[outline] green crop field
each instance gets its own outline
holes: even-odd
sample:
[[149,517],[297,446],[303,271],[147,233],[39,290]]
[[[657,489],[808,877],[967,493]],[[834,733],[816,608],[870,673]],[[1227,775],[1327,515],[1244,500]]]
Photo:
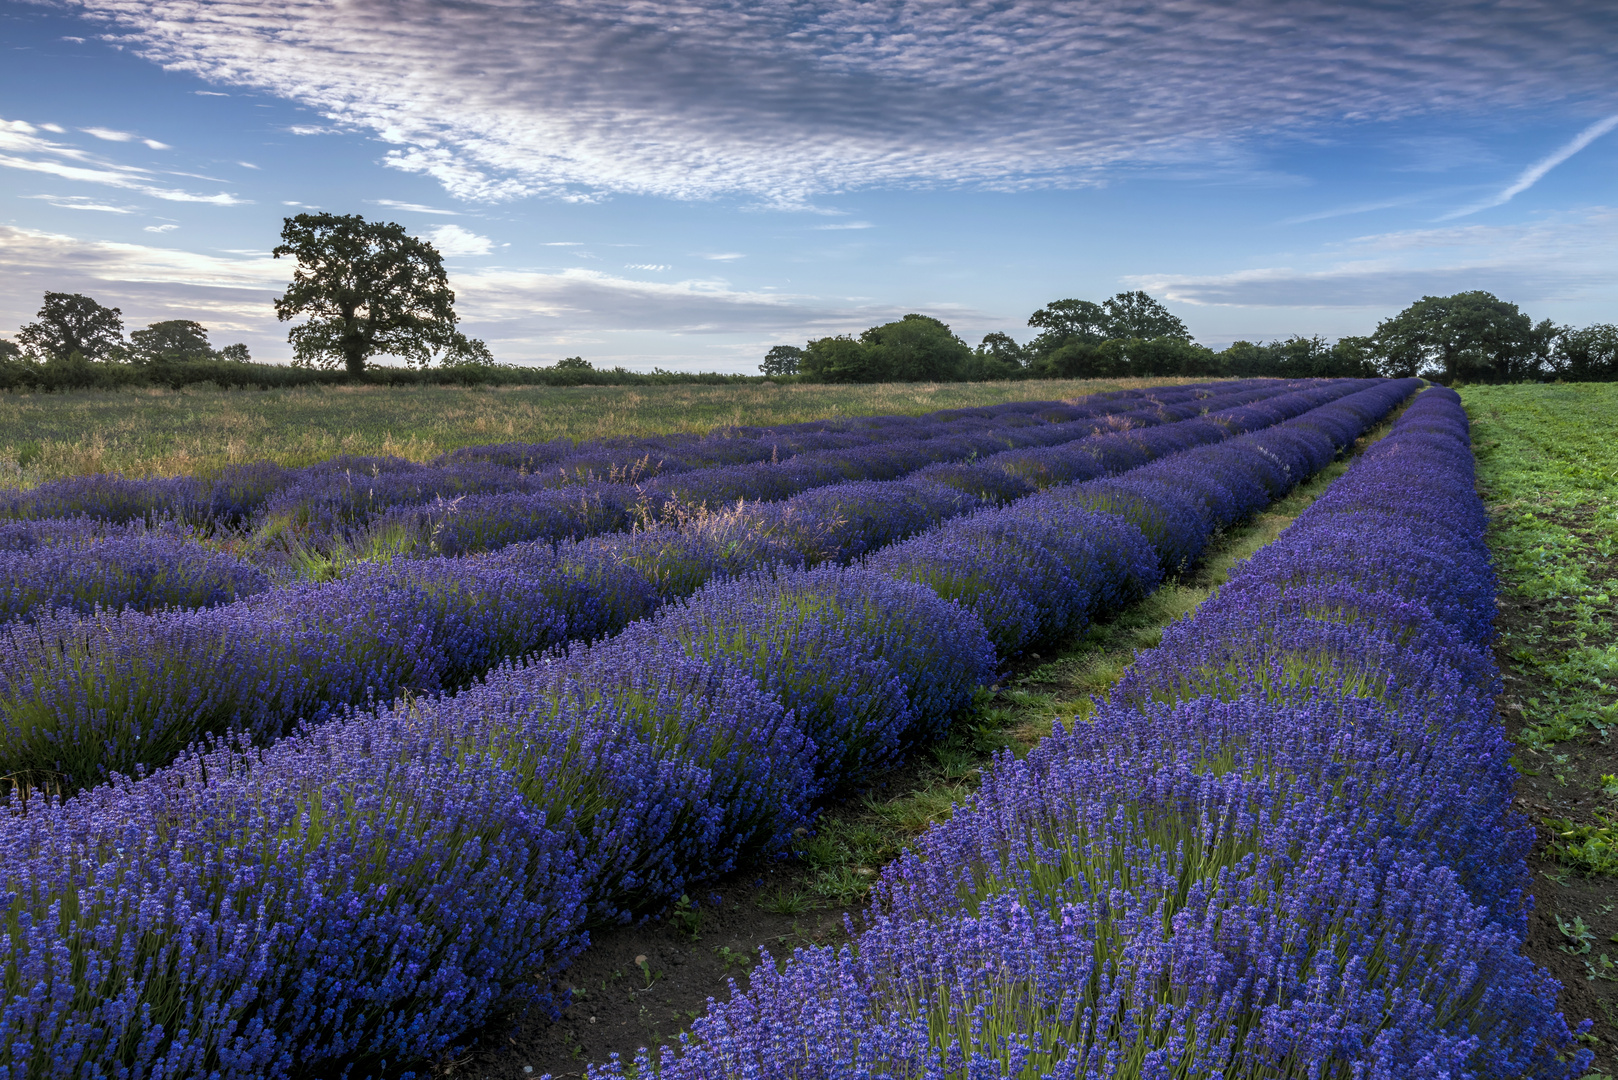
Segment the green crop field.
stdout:
[[650,387],[389,387],[361,386],[259,391],[206,389],[67,392],[59,394],[6,394],[0,420],[0,486],[30,486],[46,480],[105,471],[134,476],[200,474],[223,465],[260,460],[300,466],[341,454],[388,454],[421,461],[457,447],[504,442],[540,442],[559,437],[580,439],[707,431],[717,426],[782,424],[841,415],[918,414],[946,408],[996,404],[1012,400],[1067,399],[1112,389],[1211,381],[1208,379],[1142,379],[844,385],[769,383],[737,386],[675,385]]
[[1614,624],[1614,603],[1618,598],[1618,384],[1466,387],[1462,395],[1470,417],[1481,490],[1491,516],[1490,544],[1501,577],[1498,655],[1506,684],[1499,708],[1518,747],[1519,807],[1540,828],[1535,860],[1536,911],[1530,946],[1536,960],[1560,976],[1568,990],[1561,1005],[1569,1016],[1594,1018],[1598,1067],[1618,1073],[1618,875],[1618,630]]

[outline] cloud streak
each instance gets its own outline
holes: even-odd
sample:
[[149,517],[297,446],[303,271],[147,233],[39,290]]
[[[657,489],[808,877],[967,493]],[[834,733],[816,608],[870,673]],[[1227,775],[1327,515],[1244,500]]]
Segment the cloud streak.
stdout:
[[1513,183],[1492,197],[1442,216],[1439,221],[1452,220],[1502,205],[1533,186],[1549,172],[1585,148],[1598,138],[1618,127],[1618,113],[1590,125],[1568,142],[1549,155],[1525,169]]
[[[57,130],[54,125],[35,126],[22,121],[10,121],[0,118],[0,167],[52,176],[69,181],[96,184],[135,192],[164,201],[209,204],[224,206],[240,205],[246,201],[225,192],[205,195],[157,185],[149,170],[109,162],[71,146],[45,139],[37,133],[42,130]],[[108,138],[108,129],[97,129],[100,138]],[[120,131],[110,135],[124,136]],[[121,138],[108,141],[126,141]]]
[[1483,8],[1464,0],[1354,6],[1313,0],[1219,0],[1141,5],[1121,0],[1015,0],[942,4],[913,0],[364,0],[242,4],[237,0],[68,0],[148,58],[226,86],[266,91],[313,108],[338,130],[370,132],[390,146],[388,165],[432,177],[455,197],[489,201],[537,195],[586,201],[614,191],[691,199],[746,192],[767,206],[807,208],[815,194],[866,186],[971,185],[996,189],[1092,183],[1121,168],[1202,168],[1237,159],[1241,140],[1341,120],[1387,119],[1452,110],[1470,112],[1612,98],[1609,57],[1618,47],[1618,24],[1605,0],[1531,0]]
[[1203,306],[1274,308],[1401,308],[1418,297],[1484,288],[1523,304],[1583,300],[1609,296],[1612,278],[1611,252],[1618,243],[1618,209],[1595,208],[1524,225],[1461,225],[1368,235],[1320,252],[1315,266],[1255,268],[1219,275],[1148,274],[1127,278],[1127,283],[1174,302]]
[[[839,304],[808,296],[738,289],[721,280],[641,281],[595,270],[482,267],[450,272],[465,330],[492,343],[501,361],[535,361],[555,352],[546,345],[587,335],[656,334],[683,336],[768,335],[791,341],[854,330],[899,316],[906,309],[876,304]],[[0,327],[13,327],[31,319],[43,290],[81,292],[122,310],[130,327],[167,318],[191,318],[250,345],[255,357],[289,359],[284,328],[275,321],[271,301],[285,289],[292,267],[265,254],[210,254],[147,245],[88,240],[45,231],[0,225],[0,275],[12,286],[0,296]],[[655,354],[640,357],[648,363],[661,359]]]

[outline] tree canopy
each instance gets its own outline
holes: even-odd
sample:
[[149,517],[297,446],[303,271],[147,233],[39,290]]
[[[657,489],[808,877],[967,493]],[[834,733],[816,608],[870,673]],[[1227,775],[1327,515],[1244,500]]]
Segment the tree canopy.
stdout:
[[761,373],[767,376],[775,377],[795,375],[799,373],[804,350],[790,345],[771,346],[760,368]]
[[145,329],[130,332],[129,360],[137,364],[190,363],[214,360],[241,363],[248,362],[250,358],[247,345],[238,343],[216,350],[209,344],[207,328],[192,320],[167,320],[150,324]]
[[373,356],[399,356],[412,366],[427,366],[442,353],[444,363],[493,363],[486,345],[461,334],[441,254],[428,242],[411,236],[397,223],[367,221],[359,215],[301,214],[285,219],[280,243],[272,255],[296,258],[298,265],[285,294],[274,302],[277,318],[284,321],[307,315],[310,320],[288,332],[296,365],[329,368],[341,364],[352,375],[360,375]]
[[948,325],[933,317],[912,313],[899,320],[868,329],[861,334],[860,341],[875,352],[873,363],[885,381],[938,381],[953,379],[973,354],[970,346],[952,333]]
[[902,319],[866,329],[858,338],[846,335],[811,340],[798,358],[798,373],[814,381],[836,382],[943,381],[965,378],[976,357],[970,346],[953,334],[949,326],[936,318],[919,314],[907,314]]
[[1070,343],[1096,345],[1110,337],[1108,314],[1102,305],[1087,300],[1065,299],[1051,302],[1030,315],[1026,325],[1044,330],[1029,346],[1036,355],[1049,354]]
[[169,320],[150,324],[146,329],[134,331],[130,334],[131,353],[136,362],[147,363],[166,361],[182,362],[212,359],[216,355],[208,341],[206,328],[193,320]]
[[1444,297],[1426,296],[1378,325],[1373,336],[1382,375],[1405,376],[1427,373],[1441,374],[1448,380],[1507,382],[1531,376],[1550,349],[1558,329],[1548,321],[1537,325],[1516,306],[1485,291],[1471,291]]
[[123,346],[121,309],[105,307],[85,295],[46,292],[36,322],[22,326],[16,336],[22,350],[37,359],[65,361],[76,355],[90,362],[116,356]]
[[1558,336],[1548,362],[1550,374],[1569,381],[1618,381],[1618,326],[1611,324],[1594,324],[1580,329],[1564,329]]
[[[1028,363],[1033,369],[1071,377],[1105,377],[1121,375],[1135,366],[1184,367],[1189,361],[1182,354],[1184,349],[1169,342],[1190,346],[1193,338],[1184,323],[1149,294],[1138,291],[1119,293],[1101,303],[1072,298],[1053,301],[1031,314],[1027,324],[1043,331],[1028,345]],[[1130,359],[1136,343],[1164,339],[1164,343],[1147,350],[1147,356],[1138,362]],[[1106,342],[1119,342],[1109,350],[1101,349]]]
[[1117,294],[1103,303],[1106,317],[1105,328],[1107,339],[1131,339],[1148,340],[1165,338],[1189,342],[1193,339],[1184,322],[1170,312],[1159,302],[1143,291],[1136,290]]

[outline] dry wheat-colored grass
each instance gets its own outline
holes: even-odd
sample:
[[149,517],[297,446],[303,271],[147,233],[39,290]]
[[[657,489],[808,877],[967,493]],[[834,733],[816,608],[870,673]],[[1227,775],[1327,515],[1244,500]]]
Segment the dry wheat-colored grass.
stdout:
[[264,391],[202,389],[0,395],[0,486],[27,486],[67,476],[114,472],[132,476],[203,474],[227,464],[263,460],[298,466],[342,454],[389,454],[420,462],[457,447],[503,442],[708,431],[718,426],[779,424],[842,415],[909,414],[1017,400],[1068,399],[1112,389],[1208,380],[1164,378],[838,386],[814,384],[682,385],[647,387],[322,387]]

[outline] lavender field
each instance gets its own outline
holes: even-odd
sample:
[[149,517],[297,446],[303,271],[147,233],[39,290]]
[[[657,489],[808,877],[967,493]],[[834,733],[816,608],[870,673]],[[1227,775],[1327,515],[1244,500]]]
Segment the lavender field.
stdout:
[[384,456],[233,466],[195,477],[69,477],[0,495],[0,899],[5,905],[0,1077],[420,1077],[451,1068],[515,1010],[557,1016],[570,1004],[565,975],[606,932],[668,918],[712,883],[799,858],[829,810],[970,723],[1010,671],[1189,572],[1215,542],[1398,418],[1300,517],[1134,662],[1094,709],[985,767],[969,800],[880,871],[849,942],[765,959],[672,1045],[588,1066],[600,1077],[1585,1077],[1591,1059],[1551,977],[1528,959],[1530,827],[1513,807],[1512,751],[1496,718],[1495,588],[1465,415],[1455,393],[1419,380],[1261,380],[1122,389],[1075,399],[651,436],[467,446],[423,464]]

